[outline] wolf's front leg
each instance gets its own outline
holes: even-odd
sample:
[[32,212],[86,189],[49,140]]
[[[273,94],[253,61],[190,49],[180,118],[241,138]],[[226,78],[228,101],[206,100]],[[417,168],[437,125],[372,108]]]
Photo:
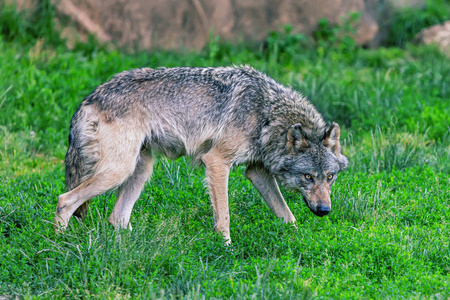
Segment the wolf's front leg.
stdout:
[[245,174],[246,178],[250,180],[269,206],[276,216],[283,219],[285,223],[291,222],[295,222],[296,220],[286,203],[281,193],[277,183],[274,177],[261,165],[249,165],[246,169]]
[[230,219],[228,201],[228,179],[231,165],[225,158],[224,160],[222,153],[217,149],[214,148],[202,156],[202,160],[206,168],[206,176],[209,188],[210,196],[213,208],[214,222],[215,231],[222,234],[227,245],[231,244],[230,233]]

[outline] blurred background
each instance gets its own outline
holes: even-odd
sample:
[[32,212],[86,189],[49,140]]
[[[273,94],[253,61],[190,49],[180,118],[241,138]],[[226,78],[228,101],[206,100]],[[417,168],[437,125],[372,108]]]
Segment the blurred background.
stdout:
[[214,66],[249,64],[282,82],[292,86],[308,96],[327,118],[342,125],[349,144],[355,136],[360,144],[368,143],[377,146],[372,140],[373,133],[386,134],[391,131],[393,141],[384,142],[390,150],[380,149],[375,159],[368,147],[355,151],[354,167],[366,171],[372,168],[366,160],[376,165],[375,170],[403,167],[429,162],[447,170],[447,165],[439,163],[442,156],[433,147],[448,151],[442,141],[448,140],[450,118],[449,91],[450,3],[445,0],[283,0],[262,2],[255,0],[236,1],[170,0],[163,1],[137,0],[1,0],[0,6],[0,140],[3,145],[0,149],[2,170],[7,173],[18,174],[60,166],[66,150],[69,120],[84,96],[115,73],[135,67],[184,66]]
[[84,96],[115,73],[135,67],[184,66],[215,66],[249,64],[308,96],[329,121],[335,121],[342,125],[349,144],[356,135],[359,144],[371,143],[374,133],[391,134],[394,141],[389,141],[375,158],[367,148],[355,150],[354,168],[367,171],[375,164],[375,170],[411,166],[429,162],[447,170],[433,146],[446,152],[450,120],[449,90],[450,4],[447,0],[337,0],[221,1],[189,0],[185,1],[111,0],[1,0],[0,5],[0,135],[3,172],[15,174],[27,173],[61,164],[66,149],[69,120]]

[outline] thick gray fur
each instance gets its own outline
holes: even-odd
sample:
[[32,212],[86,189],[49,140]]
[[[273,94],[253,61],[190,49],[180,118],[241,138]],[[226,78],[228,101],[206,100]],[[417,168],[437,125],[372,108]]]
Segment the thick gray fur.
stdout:
[[55,222],[57,228],[66,226],[72,213],[84,218],[90,198],[115,188],[119,189],[118,200],[109,220],[114,225],[129,227],[129,214],[142,189],[144,182],[150,177],[155,156],[162,155],[174,160],[184,155],[192,157],[195,164],[205,164],[214,213],[216,229],[230,242],[227,185],[229,170],[232,165],[247,164],[246,175],[253,183],[277,216],[282,217],[287,223],[295,220],[277,187],[277,180],[287,188],[300,192],[311,211],[322,217],[331,210],[330,189],[336,178],[337,173],[346,168],[348,160],[341,152],[339,141],[341,131],[336,123],[328,125],[310,102],[302,95],[250,67],[245,66],[218,68],[184,68],[136,69],[117,74],[112,79],[96,88],[82,103],[72,118],[69,137],[69,148],[65,159],[67,192],[59,197]]

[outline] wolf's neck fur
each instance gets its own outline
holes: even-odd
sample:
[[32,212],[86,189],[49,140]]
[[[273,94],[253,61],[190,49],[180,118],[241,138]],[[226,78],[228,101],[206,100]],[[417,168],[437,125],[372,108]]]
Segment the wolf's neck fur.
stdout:
[[248,76],[257,80],[262,95],[266,96],[263,105],[265,107],[264,112],[271,126],[279,127],[280,130],[286,130],[291,126],[295,124],[301,124],[305,133],[311,142],[317,142],[322,138],[327,125],[320,113],[316,109],[304,96],[289,87],[284,86],[266,75],[248,66],[242,66],[241,70]]
[[261,148],[264,161],[268,162],[268,165],[278,165],[269,161],[287,154],[287,149],[286,145],[287,139],[287,131],[293,125],[300,124],[306,139],[310,142],[317,144],[322,142],[326,131],[327,125],[324,119],[312,104],[304,96],[293,90],[289,87],[285,87],[273,81],[269,86],[271,97],[267,101],[267,106],[266,114],[267,122],[261,131]]

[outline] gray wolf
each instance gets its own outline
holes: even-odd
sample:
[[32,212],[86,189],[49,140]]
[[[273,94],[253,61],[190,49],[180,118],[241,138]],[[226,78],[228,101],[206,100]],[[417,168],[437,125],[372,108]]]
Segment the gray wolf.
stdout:
[[327,215],[331,211],[330,191],[338,173],[346,168],[349,160],[341,153],[340,140],[340,128],[336,123],[328,124],[309,101],[302,95],[248,66],[216,68],[192,68],[188,67],[155,69],[145,68],[122,72],[98,87],[85,98],[71,120],[68,150],[65,159],[67,192],[59,196],[55,220],[56,231],[66,227],[72,214],[84,218],[90,199],[109,190],[118,189],[117,200],[108,221],[117,227],[130,228],[129,222],[132,209],[152,171],[155,158],[162,155],[174,160],[184,155],[191,156],[194,164],[204,164],[213,210],[215,230],[223,235],[226,243],[230,242],[228,195],[228,180],[230,169],[233,165],[246,164],[245,176],[252,182],[276,216],[287,222],[295,222],[295,218],[288,207],[279,189],[277,182],[289,189],[299,192],[312,212],[319,216]]

